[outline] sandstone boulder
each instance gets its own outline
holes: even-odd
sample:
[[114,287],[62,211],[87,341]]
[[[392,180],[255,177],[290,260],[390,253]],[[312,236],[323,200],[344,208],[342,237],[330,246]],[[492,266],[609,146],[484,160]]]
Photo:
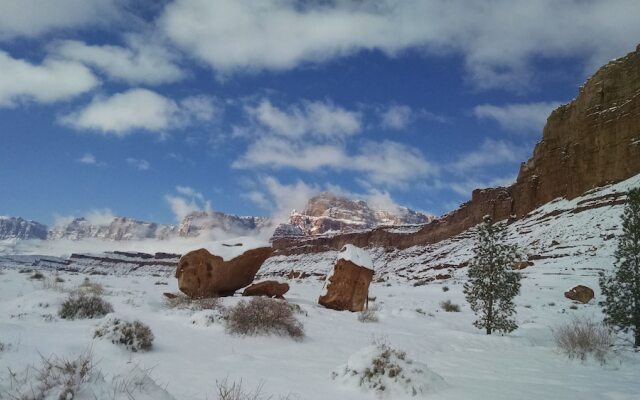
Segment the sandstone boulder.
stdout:
[[571,300],[577,301],[584,304],[588,303],[592,299],[594,298],[594,291],[590,288],[583,285],[579,285],[564,293],[565,297]]
[[366,251],[351,245],[346,245],[339,254],[338,259],[331,272],[327,277],[323,293],[318,300],[319,304],[325,307],[337,310],[346,310],[354,312],[364,310],[368,299],[368,289],[374,275],[373,264],[370,257]]
[[233,295],[235,291],[240,289],[252,283],[255,276],[265,260],[272,254],[273,249],[269,247],[261,247],[248,250],[227,261],[221,256],[212,254],[206,249],[201,249],[189,252],[180,258],[176,271],[179,289],[188,296],[194,298],[201,298]]
[[252,284],[243,290],[243,296],[266,296],[272,298],[284,299],[284,294],[288,292],[290,286],[286,283],[282,283],[273,280],[269,280]]

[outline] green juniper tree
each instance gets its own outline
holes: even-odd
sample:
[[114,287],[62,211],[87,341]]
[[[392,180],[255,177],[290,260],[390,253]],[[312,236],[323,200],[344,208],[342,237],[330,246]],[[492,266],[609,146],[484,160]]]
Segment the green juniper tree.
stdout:
[[505,233],[503,224],[494,224],[490,216],[485,216],[484,221],[478,229],[477,240],[474,250],[475,256],[471,262],[468,271],[468,280],[464,286],[464,293],[471,308],[479,318],[474,322],[474,326],[486,330],[487,335],[495,331],[509,333],[517,328],[513,315],[515,314],[515,306],[513,300],[520,290],[520,274],[511,268],[519,259],[516,246],[504,244]]
[[604,299],[602,303],[606,323],[626,333],[630,331],[634,333],[635,347],[640,347],[640,187],[628,191],[628,200],[622,216],[622,224],[623,232],[618,241],[618,246],[615,255],[615,267],[611,275],[600,274],[600,286]]

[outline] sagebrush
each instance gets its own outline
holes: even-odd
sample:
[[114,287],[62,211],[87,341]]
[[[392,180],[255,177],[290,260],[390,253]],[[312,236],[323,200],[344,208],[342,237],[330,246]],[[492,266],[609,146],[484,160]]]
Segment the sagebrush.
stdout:
[[441,308],[446,312],[460,312],[460,306],[457,304],[451,302],[451,300],[447,300],[440,303]]
[[591,354],[599,363],[604,363],[608,354],[613,346],[613,336],[607,326],[602,323],[596,322],[587,318],[574,318],[568,323],[558,328],[554,332],[554,337],[556,345],[561,352],[571,359],[578,359],[584,362]]
[[118,318],[113,318],[108,320],[95,331],[94,337],[106,339],[117,345],[124,347],[133,352],[144,351],[149,351],[152,347],[154,336],[149,326],[138,320],[132,322],[128,321],[124,321]]
[[304,335],[304,331],[302,323],[298,321],[295,315],[295,308],[283,300],[270,299],[265,297],[255,297],[249,301],[242,300],[235,306],[229,309],[225,317],[225,326],[228,332],[234,334],[254,336],[274,334],[282,336],[289,336],[295,339],[301,339]]
[[59,316],[64,319],[88,319],[101,317],[113,311],[112,305],[97,295],[87,295],[83,293],[75,292],[70,294],[68,298],[62,304],[58,312]]

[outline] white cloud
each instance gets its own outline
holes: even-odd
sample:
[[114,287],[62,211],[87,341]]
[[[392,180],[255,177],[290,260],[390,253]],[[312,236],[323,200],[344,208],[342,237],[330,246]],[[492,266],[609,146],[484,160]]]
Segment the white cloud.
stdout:
[[386,128],[398,130],[404,129],[412,121],[413,115],[413,110],[409,106],[403,105],[393,105],[383,112],[382,117],[382,126]]
[[364,174],[374,183],[394,185],[437,174],[437,167],[428,162],[420,152],[403,144],[391,141],[375,142],[367,142],[363,145],[353,154],[348,154],[344,148],[338,145],[295,143],[290,141],[271,137],[266,137],[253,142],[249,147],[244,155],[234,162],[233,167],[238,168],[269,168],[273,169],[290,168],[307,171],[315,171],[322,168],[327,168],[359,172]]
[[256,123],[260,126],[275,134],[293,138],[300,138],[307,134],[325,137],[335,137],[350,136],[358,133],[361,129],[361,123],[359,114],[334,105],[329,102],[303,102],[299,105],[292,105],[285,109],[281,109],[273,105],[269,100],[264,99],[256,106],[249,106],[245,107],[246,112],[253,117]]
[[121,16],[117,6],[122,1],[106,0],[3,0],[0,4],[0,40],[20,36],[34,37],[53,30],[77,28],[98,24],[106,24]]
[[78,159],[77,158],[77,162],[88,165],[99,166],[103,166],[107,165],[102,161],[98,161],[96,157],[91,153],[85,153],[83,156]]
[[[319,187],[314,185],[310,185],[300,180],[288,185],[282,183],[274,177],[270,176],[265,176],[261,178],[260,183],[264,188],[266,192],[266,196],[261,192],[253,191],[260,194],[251,196],[259,201],[254,203],[263,208],[271,209],[272,213],[271,217],[275,223],[285,222],[293,210],[300,210],[304,208],[311,197],[321,192]],[[266,200],[267,195],[270,200]]]
[[113,219],[117,217],[113,214],[112,210],[107,208],[103,209],[93,209],[89,211],[85,217],[88,222],[93,225],[109,225],[113,220]]
[[128,47],[123,47],[111,45],[89,45],[81,41],[71,40],[59,42],[51,48],[52,53],[61,58],[84,63],[99,70],[112,79],[122,81],[131,84],[157,84],[174,82],[183,78],[185,74],[175,62],[175,56],[164,47],[138,36],[129,36],[127,42]]
[[150,163],[146,160],[142,159],[131,158],[131,157],[126,159],[126,162],[131,166],[141,171],[145,171],[150,169],[151,167]]
[[460,155],[457,161],[453,163],[450,167],[455,173],[466,173],[484,167],[512,163],[519,163],[524,161],[528,153],[527,149],[509,142],[487,138],[481,144],[476,150]]
[[165,199],[170,206],[174,214],[177,221],[180,222],[186,216],[194,212],[204,211],[209,212],[212,210],[210,201],[206,200],[203,195],[192,188],[187,186],[177,186],[176,189],[179,195],[166,195]]
[[99,84],[98,80],[85,65],[76,62],[64,61],[47,58],[41,64],[37,65],[24,60],[12,58],[9,54],[0,50],[0,107],[11,107],[22,101],[31,101],[47,103],[68,99],[91,90]]
[[487,180],[475,179],[468,179],[461,181],[452,181],[448,182],[443,186],[458,194],[470,198],[473,190],[485,188],[507,187],[514,183],[516,179],[515,175],[511,176],[499,177]]
[[540,57],[559,58],[581,58],[589,69],[633,49],[640,34],[640,26],[637,22],[640,6],[638,0],[569,0],[560,2],[553,0],[498,0],[479,2],[432,0],[384,0],[372,2],[303,2],[276,0],[177,0],[167,6],[158,24],[173,41],[223,74],[240,70],[289,69],[308,62],[322,62],[366,50],[378,49],[392,56],[406,49],[418,49],[428,54],[454,53],[463,55],[470,80],[479,88],[526,88],[532,77],[531,61]]
[[161,133],[168,130],[187,126],[198,120],[210,120],[214,114],[214,107],[212,102],[207,103],[210,109],[208,113],[203,111],[206,102],[200,97],[195,100],[196,108],[193,102],[186,99],[179,104],[174,101],[155,92],[145,89],[131,89],[125,92],[115,94],[108,98],[96,97],[83,109],[60,118],[60,122],[79,130],[91,130],[118,136],[125,136],[137,130],[142,130]]
[[494,120],[504,129],[510,131],[523,134],[534,133],[540,135],[548,117],[552,111],[562,103],[556,102],[538,102],[536,103],[512,104],[501,106],[486,104],[476,106],[473,111],[476,118]]

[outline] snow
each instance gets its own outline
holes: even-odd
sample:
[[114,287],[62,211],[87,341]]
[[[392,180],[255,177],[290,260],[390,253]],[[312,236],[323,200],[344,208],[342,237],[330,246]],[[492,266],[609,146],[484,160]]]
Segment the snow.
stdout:
[[338,254],[338,259],[342,259],[346,261],[349,261],[359,266],[369,269],[373,270],[374,268],[372,259],[368,251],[355,246],[350,244],[346,244]]
[[223,241],[213,242],[204,246],[210,253],[222,257],[224,261],[229,261],[245,253],[246,251],[263,247],[271,247],[270,243],[255,237],[239,237],[239,238]]
[[[191,400],[215,399],[215,381],[241,381],[248,390],[263,384],[263,394],[306,400],[347,399],[364,400],[379,398],[377,393],[362,388],[355,380],[339,376],[345,365],[358,368],[375,353],[371,346],[381,339],[391,347],[406,351],[407,358],[424,370],[428,367],[431,391],[425,398],[440,400],[519,399],[637,400],[640,392],[640,354],[630,350],[625,335],[605,366],[589,358],[585,363],[562,356],[554,345],[553,330],[579,316],[602,320],[598,272],[612,269],[622,206],[609,202],[630,188],[640,186],[640,176],[596,190],[574,200],[559,199],[536,210],[507,227],[507,239],[532,258],[534,265],[521,270],[523,288],[515,300],[519,328],[509,335],[487,335],[472,326],[474,316],[465,301],[462,289],[467,276],[463,263],[472,258],[473,230],[436,244],[387,252],[383,249],[364,249],[382,282],[372,282],[369,293],[380,322],[362,324],[355,313],[332,311],[316,304],[325,277],[313,276],[305,280],[289,280],[288,301],[299,306],[304,313],[298,315],[307,335],[301,342],[279,337],[241,337],[228,334],[213,310],[166,309],[161,293],[178,291],[169,266],[166,270],[136,269],[136,275],[120,271],[88,277],[105,288],[105,299],[113,304],[115,316],[129,320],[138,319],[150,326],[156,338],[151,352],[131,353],[105,340],[93,339],[93,333],[104,319],[65,321],[56,316],[58,308],[70,290],[82,282],[88,274],[60,271],[64,288],[50,288],[24,274],[0,260],[0,340],[6,347],[0,354],[0,399],[9,386],[8,369],[19,372],[53,354],[69,358],[91,348],[107,386],[136,367],[143,371],[150,370],[150,378],[168,394],[146,394],[147,398]],[[260,277],[281,276],[292,270],[326,274],[342,254],[334,251],[324,253],[273,257],[261,268]],[[587,304],[575,304],[564,297],[564,292],[579,283],[594,289],[595,299]],[[157,243],[152,251],[177,252],[198,248],[192,240],[172,246]],[[439,304],[447,299],[460,306],[462,312],[443,312]],[[411,396],[401,387],[396,387],[389,398],[400,399]],[[443,273],[451,273],[452,279],[415,284]],[[222,299],[224,306],[232,306],[242,299],[238,296]],[[150,251],[152,244],[147,247],[134,246],[112,250]],[[43,264],[41,271],[50,278],[53,273]],[[239,240],[248,248],[258,244],[243,239]],[[447,384],[435,385],[437,375]],[[67,247],[67,252],[78,252],[76,248]]]

